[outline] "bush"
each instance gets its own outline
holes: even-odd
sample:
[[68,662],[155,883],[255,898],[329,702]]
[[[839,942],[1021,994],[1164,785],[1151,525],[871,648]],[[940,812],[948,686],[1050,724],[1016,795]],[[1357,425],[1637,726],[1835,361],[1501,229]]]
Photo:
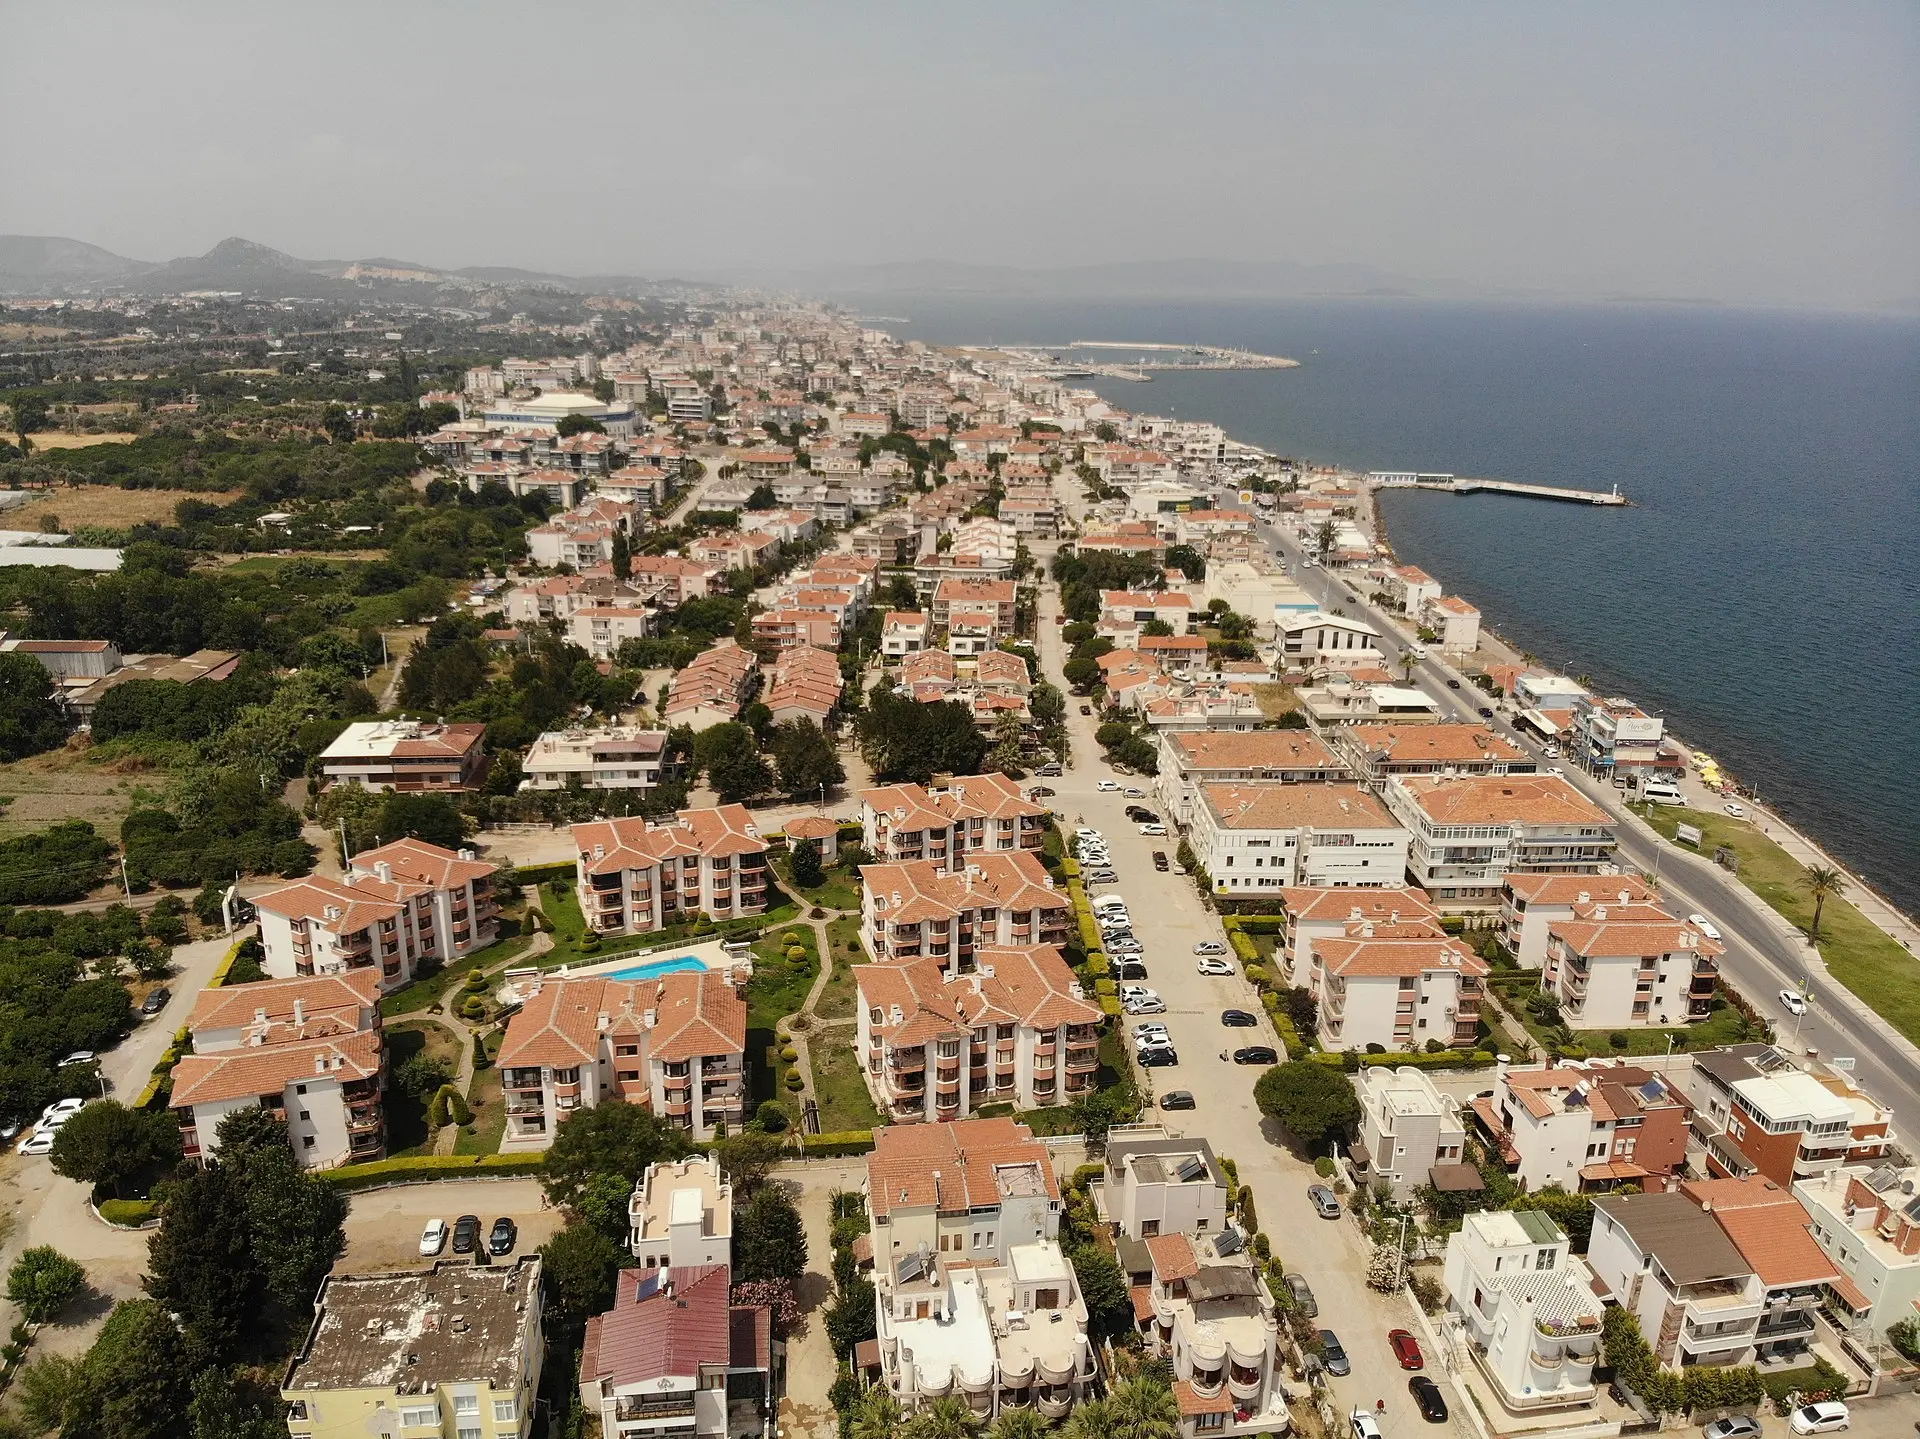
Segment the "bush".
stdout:
[[820,1157],[838,1157],[870,1153],[874,1147],[873,1133],[869,1130],[826,1133],[804,1137],[802,1142],[805,1154]]
[[1629,1046],[1631,1041],[1627,1033],[1623,1031],[1612,1031],[1608,1037],[1608,1042],[1611,1048],[1620,1051],[1626,1050]]
[[463,1001],[460,1007],[460,1015],[469,1020],[483,1020],[487,1011],[486,1002],[477,995],[471,995]]
[[1336,1171],[1335,1162],[1329,1157],[1323,1156],[1314,1160],[1314,1171],[1320,1178],[1332,1178]]
[[786,1075],[784,1082],[786,1088],[792,1091],[798,1091],[804,1087],[805,1081],[801,1074],[796,1070],[789,1070]]
[[799,1058],[797,1050],[791,1045],[780,1050],[780,1057],[786,1064],[795,1064]]
[[464,987],[468,992],[477,994],[483,992],[487,985],[487,980],[483,970],[476,968],[469,971],[464,982]]
[[789,930],[782,933],[780,941],[782,945],[790,948],[802,944],[802,938],[798,931]]
[[103,1221],[118,1227],[137,1228],[147,1223],[157,1216],[159,1207],[157,1202],[152,1200],[104,1200],[96,1207]]
[[785,1132],[791,1122],[789,1113],[785,1105],[777,1100],[770,1099],[761,1103],[756,1110],[756,1120],[766,1132],[776,1134]]
[[351,1190],[384,1184],[511,1175],[534,1175],[542,1172],[544,1157],[539,1154],[442,1155],[397,1157],[313,1171],[310,1177],[327,1184]]
[[7,1275],[6,1296],[30,1323],[46,1323],[86,1290],[86,1272],[82,1266],[50,1246],[38,1246],[23,1251],[14,1262]]
[[1248,981],[1258,989],[1264,989],[1268,982],[1269,977],[1267,969],[1262,965],[1250,964],[1245,967],[1245,975]]

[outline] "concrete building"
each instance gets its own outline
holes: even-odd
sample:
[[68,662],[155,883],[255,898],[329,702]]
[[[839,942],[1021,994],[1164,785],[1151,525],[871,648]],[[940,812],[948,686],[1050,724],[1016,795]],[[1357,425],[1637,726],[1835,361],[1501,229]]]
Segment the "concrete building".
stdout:
[[1541,990],[1557,998],[1566,1024],[1577,1029],[1622,1029],[1696,1021],[1709,1016],[1718,982],[1717,958],[1725,949],[1686,921],[1676,920],[1656,905],[1611,905],[1603,903],[1575,904],[1571,918],[1550,921],[1545,964],[1541,972]]
[[1307,730],[1260,730],[1241,732],[1210,730],[1161,729],[1157,736],[1160,761],[1154,787],[1175,824],[1191,825],[1197,786],[1204,784],[1239,783],[1285,784],[1318,783],[1349,777],[1346,766],[1331,753],[1322,741]]
[[667,823],[653,823],[639,816],[572,825],[572,838],[578,850],[578,891],[588,927],[596,934],[645,933],[703,914],[716,921],[763,913],[767,900],[767,845],[744,806],[731,804],[683,811]]
[[1688,759],[1678,746],[1666,746],[1663,717],[1647,714],[1629,699],[1596,697],[1583,692],[1573,698],[1568,735],[1569,757],[1600,775],[1636,782],[1684,775]]
[[1603,1311],[1586,1264],[1571,1253],[1567,1235],[1543,1211],[1470,1212],[1446,1246],[1443,1273],[1448,1312],[1463,1326],[1476,1367],[1491,1383],[1497,1398],[1511,1414],[1590,1407],[1598,1396],[1592,1373],[1599,1356]]
[[1277,618],[1281,652],[1287,668],[1292,671],[1374,669],[1387,663],[1378,643],[1378,630],[1369,623],[1337,615],[1316,611]]
[[1227,1227],[1227,1178],[1207,1139],[1172,1136],[1162,1125],[1140,1124],[1116,1127],[1110,1133],[1104,1159],[1104,1173],[1099,1198],[1101,1216],[1125,1239],[1144,1240],[1160,1235],[1219,1233]]
[[1195,855],[1219,895],[1259,897],[1288,887],[1375,888],[1399,887],[1406,872],[1409,836],[1377,800],[1354,784],[1199,784],[1189,837]]
[[1360,892],[1296,887],[1282,890],[1279,895],[1287,923],[1287,945],[1281,959],[1288,986],[1315,985],[1315,944],[1324,939],[1391,938],[1444,938],[1439,915],[1419,889],[1401,887]]
[[882,635],[882,653],[889,658],[901,658],[927,649],[930,625],[926,615],[918,611],[890,611],[885,616]]
[[1587,1260],[1607,1294],[1635,1317],[1658,1363],[1674,1369],[1690,1364],[1735,1365],[1753,1362],[1766,1289],[1735,1244],[1708,1213],[1681,1193],[1661,1193],[1597,1196]]
[[1038,853],[1044,849],[1048,809],[1024,798],[1016,782],[997,772],[948,780],[945,784],[931,789],[915,784],[898,784],[861,792],[859,797],[863,847],[876,858],[904,863],[924,860],[947,872],[960,872],[970,856],[989,853]]
[[1167,1232],[1144,1241],[1151,1263],[1149,1282],[1133,1290],[1136,1325],[1150,1354],[1168,1361],[1183,1439],[1204,1435],[1278,1434],[1290,1429],[1278,1357],[1278,1322],[1272,1296],[1237,1230],[1206,1235]]
[[616,657],[622,645],[628,640],[645,638],[657,629],[658,618],[654,610],[644,605],[595,604],[575,608],[567,618],[567,637],[573,643],[588,651],[596,660],[607,661]]
[[1812,1236],[1810,1214],[1788,1191],[1757,1175],[1741,1179],[1696,1180],[1680,1184],[1679,1193],[1708,1212],[1756,1275],[1762,1290],[1762,1310],[1754,1338],[1756,1363],[1784,1367],[1804,1363],[1819,1328],[1817,1316],[1824,1294],[1841,1280],[1840,1270]]
[[1071,933],[1072,905],[1034,854],[1025,851],[970,855],[963,872],[949,874],[938,860],[863,866],[862,940],[871,956],[882,962],[928,957],[957,975],[972,969],[976,948],[1064,947]]
[[1568,875],[1545,873],[1503,875],[1498,934],[1517,962],[1524,968],[1539,970],[1546,964],[1549,930],[1554,924],[1573,919],[1576,907],[1587,907],[1599,903],[1625,907],[1657,904],[1659,896],[1636,875]]
[[404,719],[353,722],[318,757],[328,784],[354,785],[368,789],[408,792],[437,791],[469,791],[477,788],[484,777],[486,757],[483,745],[486,726],[478,723],[436,724]]
[[637,981],[541,976],[524,989],[498,1054],[507,1122],[502,1151],[545,1149],[573,1111],[611,1102],[640,1103],[696,1140],[712,1138],[717,1122],[736,1129],[744,1122],[746,1005],[726,975],[704,969]]
[[1835,1310],[1851,1323],[1864,1325],[1881,1335],[1892,1325],[1911,1317],[1920,1303],[1920,1195],[1920,1168],[1881,1164],[1832,1165],[1817,1174],[1796,1180],[1791,1191],[1810,1216],[1812,1236],[1841,1272],[1826,1288]]
[[1471,654],[1478,646],[1482,612],[1459,596],[1440,596],[1426,601],[1417,612],[1422,623],[1437,634],[1444,653],[1455,655]]
[[1390,1051],[1422,1048],[1428,1040],[1439,1040],[1444,1046],[1471,1048],[1477,1033],[1482,986],[1489,967],[1460,942],[1449,939],[1383,939],[1364,933],[1359,938],[1322,939],[1315,943],[1311,983],[1319,1000],[1318,1029],[1324,1048],[1360,1051],[1375,1043]]
[[662,717],[669,725],[685,725],[697,731],[735,719],[760,680],[760,666],[755,654],[728,639],[704,651],[694,662],[674,675]]
[[332,1273],[315,1300],[316,1317],[280,1384],[288,1432],[295,1439],[361,1439],[370,1434],[403,1434],[451,1439],[518,1439],[529,1432],[544,1359],[541,1258],[529,1254],[508,1265],[478,1268],[464,1259],[440,1261],[426,1271],[363,1275]]
[[666,775],[666,731],[637,729],[628,725],[546,732],[539,737],[524,759],[522,790],[558,790],[575,781],[589,789],[647,790],[659,784]]
[[1388,809],[1412,835],[1406,872],[1435,899],[1461,907],[1492,907],[1498,900],[1507,875],[1514,873],[1594,874],[1613,859],[1618,840],[1609,816],[1557,775],[1509,775],[1454,778],[1415,776],[1389,778],[1382,795]]
[[1357,723],[1334,730],[1329,740],[1358,778],[1378,789],[1393,775],[1436,775],[1441,776],[1531,774],[1538,769],[1534,759],[1518,746],[1480,724],[1448,723],[1426,724],[1387,724]]
[[1804,1069],[1777,1048],[1747,1043],[1695,1055],[1688,1088],[1696,1109],[1694,1128],[1706,1145],[1705,1163],[1710,1176],[1739,1177],[1758,1173],[1784,1189],[1836,1166],[1886,1161],[1892,1153],[1891,1112],[1860,1089],[1842,1060],[1831,1065],[1810,1060]]
[[1422,1071],[1411,1067],[1367,1067],[1356,1076],[1355,1085],[1361,1105],[1360,1141],[1351,1155],[1356,1163],[1363,1164],[1375,1182],[1383,1180],[1390,1185],[1396,1201],[1410,1201],[1418,1187],[1432,1182],[1432,1171],[1439,1165],[1459,1165],[1464,1159],[1465,1130],[1457,1099],[1440,1093]]
[[637,1183],[629,1204],[629,1247],[642,1269],[689,1269],[731,1264],[733,1201],[731,1188],[715,1155],[708,1153],[649,1165]]
[[1623,1184],[1656,1187],[1668,1177],[1686,1172],[1691,1104],[1667,1077],[1618,1059],[1564,1060],[1540,1067],[1514,1069],[1500,1064],[1491,1096],[1473,1099],[1471,1107],[1479,1126],[1502,1160],[1529,1192],[1557,1186],[1569,1193],[1604,1191]]

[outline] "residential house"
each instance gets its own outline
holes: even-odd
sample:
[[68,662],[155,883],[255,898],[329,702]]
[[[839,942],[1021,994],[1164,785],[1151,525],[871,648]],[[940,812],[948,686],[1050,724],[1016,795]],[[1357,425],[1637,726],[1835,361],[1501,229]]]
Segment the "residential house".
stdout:
[[1460,1164],[1464,1158],[1465,1132],[1458,1099],[1440,1093],[1424,1072],[1406,1065],[1390,1069],[1383,1065],[1363,1069],[1354,1079],[1362,1112],[1359,1143],[1351,1150],[1354,1162],[1364,1167],[1371,1181],[1389,1183],[1395,1200],[1404,1203],[1413,1198],[1416,1189],[1431,1182],[1435,1166]]
[[1549,929],[1556,923],[1573,919],[1575,908],[1601,903],[1624,907],[1657,904],[1658,894],[1635,875],[1568,875],[1548,873],[1509,874],[1503,877],[1498,934],[1517,962],[1524,968],[1540,970],[1546,962]]
[[1845,1326],[1866,1325],[1879,1335],[1913,1315],[1920,1302],[1920,1184],[1920,1168],[1886,1163],[1830,1166],[1818,1174],[1795,1180],[1791,1190],[1811,1218],[1811,1235],[1841,1272],[1826,1288],[1835,1312]]
[[1209,1142],[1203,1137],[1186,1138],[1169,1134],[1163,1126],[1142,1123],[1112,1129],[1105,1151],[1100,1200],[1102,1217],[1114,1225],[1118,1236],[1138,1241],[1166,1234],[1221,1233],[1227,1226],[1228,1179]]
[[1443,652],[1452,655],[1470,654],[1478,648],[1482,612],[1459,596],[1448,595],[1431,598],[1416,612],[1424,625],[1438,635]]
[[1821,1062],[1810,1058],[1803,1068],[1782,1051],[1765,1044],[1743,1044],[1695,1054],[1689,1089],[1696,1108],[1694,1128],[1706,1146],[1705,1164],[1710,1177],[1740,1177],[1757,1173],[1785,1188],[1837,1166],[1886,1161],[1892,1155],[1891,1111],[1864,1092],[1852,1077],[1849,1061]]
[[949,779],[943,786],[931,789],[913,784],[897,784],[859,793],[863,848],[878,859],[905,862],[928,860],[946,872],[959,872],[971,856],[988,853],[1039,852],[1044,848],[1048,809],[1023,797],[1018,784],[999,773]]
[[1758,1176],[1689,1181],[1679,1185],[1679,1193],[1709,1213],[1759,1279],[1763,1307],[1754,1337],[1756,1363],[1785,1367],[1804,1362],[1819,1328],[1817,1316],[1825,1292],[1842,1279],[1839,1269],[1813,1236],[1811,1214],[1788,1191],[1767,1178]]
[[477,789],[485,776],[486,757],[483,745],[486,725],[478,723],[440,724],[401,719],[351,722],[322,752],[319,760],[328,785],[352,785],[374,790],[421,791],[467,791]]
[[1376,798],[1352,784],[1207,784],[1198,785],[1188,838],[1216,894],[1238,897],[1291,887],[1399,888],[1406,869],[1408,836]]
[[724,571],[750,573],[778,556],[781,547],[779,538],[765,532],[749,531],[745,532],[723,532],[698,538],[688,544],[687,553],[692,560],[717,566]]
[[1318,1029],[1324,1048],[1359,1051],[1378,1043],[1388,1050],[1417,1049],[1434,1039],[1449,1047],[1472,1048],[1477,1032],[1480,1002],[1488,966],[1463,944],[1454,939],[1390,939],[1366,934],[1364,925],[1358,938],[1320,939],[1313,946],[1314,966],[1311,982],[1319,1004]]
[[1445,776],[1531,774],[1538,768],[1533,758],[1515,744],[1482,725],[1458,723],[1418,724],[1387,724],[1355,723],[1334,731],[1332,742],[1362,781],[1378,790],[1391,775],[1441,775]]
[[629,1199],[629,1248],[642,1269],[687,1269],[730,1264],[733,1229],[733,1193],[716,1155],[710,1152],[649,1164]]
[[1297,671],[1324,669],[1347,670],[1378,667],[1385,663],[1385,657],[1378,645],[1378,631],[1371,624],[1343,616],[1318,611],[1276,617],[1281,652],[1287,669]]
[[1622,905],[1599,902],[1574,905],[1572,917],[1550,922],[1541,989],[1557,998],[1565,1023],[1576,1029],[1621,1029],[1701,1020],[1709,1015],[1717,987],[1718,957],[1725,949],[1689,922],[1675,919],[1655,904]]
[[578,893],[590,932],[603,935],[645,933],[704,915],[716,921],[764,913],[768,886],[766,855],[768,848],[744,805],[725,804],[712,808],[683,810],[665,824],[634,816],[572,825],[572,839],[578,851]]
[[837,649],[841,643],[842,627],[840,617],[827,608],[788,608],[765,609],[752,618],[752,631],[755,645],[776,650],[808,646],[830,650]]
[[839,702],[844,684],[837,656],[825,649],[803,645],[781,650],[771,670],[770,682],[761,700],[768,708],[776,725],[805,719],[823,727]]
[[896,691],[923,703],[936,702],[948,698],[958,680],[958,665],[956,659],[944,649],[927,649],[908,655],[902,664]]
[[1623,1060],[1561,1061],[1537,1067],[1512,1069],[1502,1058],[1490,1096],[1473,1099],[1471,1107],[1482,1130],[1524,1187],[1532,1192],[1555,1186],[1569,1193],[1603,1191],[1623,1184],[1657,1188],[1668,1176],[1685,1173],[1692,1105],[1669,1078]]
[[1509,775],[1460,777],[1398,776],[1389,778],[1382,794],[1388,808],[1412,835],[1407,873],[1434,898],[1467,907],[1489,907],[1497,901],[1509,873],[1597,874],[1603,864],[1611,864],[1618,840],[1609,816],[1558,775]]
[[596,660],[607,661],[616,657],[622,645],[628,640],[645,638],[655,630],[658,621],[653,610],[642,605],[595,604],[575,608],[567,618],[567,637],[571,642],[588,651]]
[[1273,1299],[1240,1232],[1229,1230],[1209,1235],[1166,1233],[1144,1240],[1151,1264],[1149,1282],[1132,1290],[1136,1325],[1149,1353],[1170,1365],[1182,1439],[1199,1436],[1285,1433],[1290,1427],[1277,1343],[1279,1324]]
[[665,751],[667,736],[665,730],[648,730],[630,726],[605,726],[545,732],[536,740],[523,761],[522,790],[559,790],[575,782],[587,789],[652,789],[668,774],[669,762]]
[[674,674],[662,718],[670,727],[684,725],[697,731],[735,719],[759,680],[759,662],[753,652],[728,640],[706,649],[690,665]]
[[1599,775],[1642,782],[1658,778],[1679,778],[1685,774],[1688,761],[1684,751],[1666,741],[1663,717],[1647,714],[1629,699],[1596,697],[1584,692],[1574,695],[1567,735],[1569,756]]
[[1465,1214],[1461,1229],[1448,1238],[1442,1272],[1448,1312],[1461,1323],[1475,1365],[1509,1414],[1592,1406],[1598,1396],[1592,1373],[1599,1356],[1604,1309],[1592,1286],[1593,1274],[1579,1257],[1572,1254],[1567,1234],[1544,1212],[1493,1210]]
[[1657,1362],[1672,1369],[1692,1364],[1737,1365],[1752,1363],[1767,1290],[1739,1249],[1710,1214],[1679,1192],[1600,1195],[1593,1200],[1593,1228],[1586,1258],[1603,1290],[1599,1290],[1635,1316]]
[[1013,634],[1015,629],[1016,585],[1010,580],[954,578],[941,579],[934,587],[931,614],[933,624],[938,628],[950,625],[952,612],[957,609],[968,614],[985,612],[992,614],[997,634]]
[[744,1119],[746,1003],[725,974],[703,969],[630,982],[600,977],[539,976],[525,985],[497,1056],[507,1120],[502,1150],[539,1150],[550,1145],[559,1126],[576,1110],[611,1102],[640,1103],[696,1140],[711,1139],[719,1122],[737,1129]]
[[1439,916],[1420,889],[1401,887],[1361,891],[1290,887],[1278,892],[1286,922],[1286,948],[1280,962],[1289,987],[1309,987],[1316,984],[1314,946],[1319,940],[1335,938],[1440,938],[1444,935]]
[[962,871],[951,873],[943,860],[872,864],[862,867],[862,938],[870,954],[880,962],[928,956],[957,974],[974,968],[976,949],[1066,945],[1072,920],[1071,904],[1032,852],[970,854]]
[[519,1439],[533,1424],[544,1356],[541,1257],[529,1253],[512,1262],[478,1268],[464,1257],[436,1262],[430,1269],[366,1275],[334,1272],[322,1282],[311,1327],[283,1376],[280,1392],[291,1439],[357,1439],[370,1434],[401,1434],[442,1439]]

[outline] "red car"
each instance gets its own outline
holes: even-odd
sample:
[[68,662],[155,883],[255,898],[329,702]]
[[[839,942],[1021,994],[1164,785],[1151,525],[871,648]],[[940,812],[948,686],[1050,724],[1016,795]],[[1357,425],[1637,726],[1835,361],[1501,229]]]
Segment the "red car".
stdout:
[[1389,1332],[1388,1338],[1399,1365],[1404,1370],[1420,1370],[1424,1368],[1424,1359],[1415,1336],[1405,1329],[1396,1329]]

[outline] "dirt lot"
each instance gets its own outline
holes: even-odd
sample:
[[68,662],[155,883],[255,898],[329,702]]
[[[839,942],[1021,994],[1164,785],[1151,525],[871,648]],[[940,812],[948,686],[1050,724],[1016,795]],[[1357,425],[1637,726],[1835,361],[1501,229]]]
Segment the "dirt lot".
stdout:
[[[483,1242],[497,1216],[512,1217],[520,1229],[515,1252],[494,1262],[507,1263],[538,1248],[561,1226],[562,1214],[544,1206],[538,1181],[530,1178],[467,1181],[453,1180],[370,1191],[353,1195],[346,1227],[347,1248],[337,1272],[364,1273],[432,1266],[434,1259],[417,1253],[422,1230],[428,1218],[441,1217],[450,1225],[464,1212],[481,1217]],[[453,1259],[450,1247],[438,1257]]]
[[74,449],[106,443],[126,444],[138,437],[131,433],[70,434],[56,431],[36,432],[29,437],[35,448],[41,450]]
[[[121,528],[140,522],[171,523],[177,504],[186,497],[224,505],[240,497],[243,492],[193,492],[174,490],[126,490],[113,486],[81,485],[51,489],[27,501],[23,506],[4,512],[3,522],[8,528],[38,530],[41,516],[48,514],[57,516],[63,528],[92,525]],[[71,436],[54,438],[85,440],[98,437]],[[43,437],[35,435],[33,439],[37,446]]]
[[58,750],[0,767],[0,838],[10,838],[67,820],[79,819],[91,822],[99,832],[112,837],[131,808],[138,788],[162,789],[166,782],[166,772],[129,758],[105,765],[91,763],[75,750]]

